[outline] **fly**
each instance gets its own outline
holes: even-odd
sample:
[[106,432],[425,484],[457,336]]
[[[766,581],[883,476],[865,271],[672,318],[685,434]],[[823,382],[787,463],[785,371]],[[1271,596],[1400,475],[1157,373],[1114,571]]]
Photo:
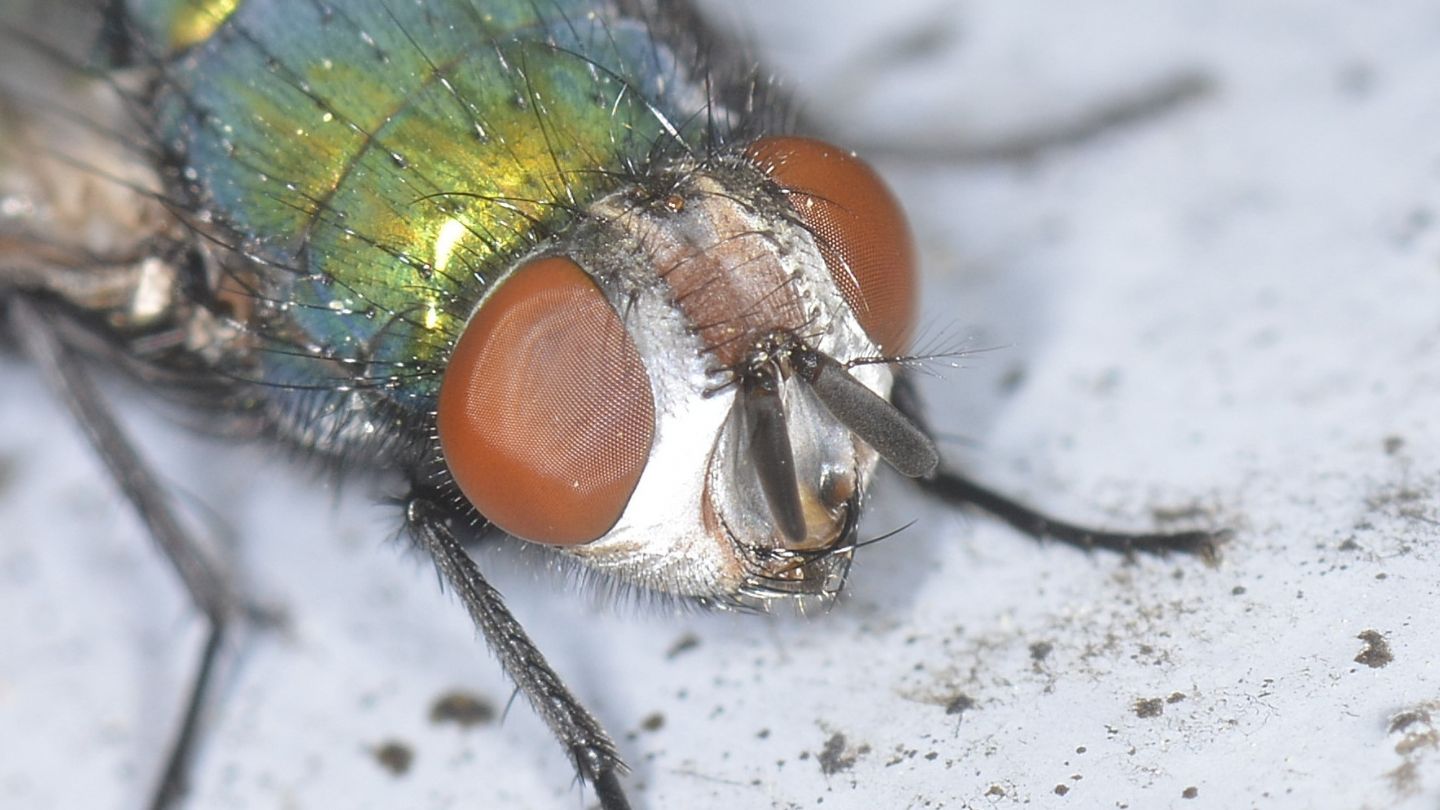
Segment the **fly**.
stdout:
[[[902,208],[880,176],[855,154],[797,131],[784,96],[685,4],[638,0],[482,0],[285,2],[274,0],[106,3],[89,57],[55,38],[74,27],[20,23],[13,76],[66,72],[63,100],[5,87],[0,182],[10,215],[0,223],[0,302],[11,341],[45,372],[170,560],[211,627],[153,804],[179,800],[214,659],[245,601],[171,514],[167,497],[89,380],[84,355],[99,355],[152,385],[190,397],[336,469],[392,470],[410,483],[402,507],[407,535],[429,556],[515,682],[608,810],[628,807],[618,747],[550,667],[465,548],[509,535],[629,587],[716,607],[760,608],[801,598],[832,599],[845,585],[869,488],[886,465],[946,502],[984,509],[1029,534],[1124,552],[1209,551],[1212,533],[1118,534],[1050,520],[945,466],[906,375],[917,310],[916,254]],[[78,183],[105,189],[80,208],[56,191]]]

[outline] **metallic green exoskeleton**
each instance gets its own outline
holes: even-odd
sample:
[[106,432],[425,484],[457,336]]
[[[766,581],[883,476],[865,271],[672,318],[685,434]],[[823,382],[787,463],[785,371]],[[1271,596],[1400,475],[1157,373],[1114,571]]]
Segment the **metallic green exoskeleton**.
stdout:
[[745,75],[718,87],[693,34],[670,45],[656,36],[666,21],[650,3],[563,2],[233,2],[172,0],[129,4],[116,32],[128,70],[153,73],[146,110],[168,174],[164,182],[190,224],[248,259],[244,267],[226,266],[217,289],[239,293],[246,302],[248,345],[237,346],[226,373],[264,383],[272,421],[304,445],[346,453],[353,443],[375,446],[376,419],[404,420],[434,410],[439,368],[469,314],[491,285],[521,256],[561,231],[593,199],[643,175],[652,163],[689,152],[699,156],[727,139],[740,122],[714,98],[751,94]]

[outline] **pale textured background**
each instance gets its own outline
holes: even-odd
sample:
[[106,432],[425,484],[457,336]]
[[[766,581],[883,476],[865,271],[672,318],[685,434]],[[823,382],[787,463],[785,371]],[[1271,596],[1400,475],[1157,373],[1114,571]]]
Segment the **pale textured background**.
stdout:
[[[987,479],[1070,517],[1139,528],[1174,511],[1238,530],[1218,568],[1182,560],[1136,562],[1035,545],[1000,525],[934,507],[893,479],[880,482],[867,531],[916,526],[859,556],[848,597],[826,616],[769,618],[601,608],[546,572],[502,557],[485,560],[560,671],[621,739],[637,807],[1096,807],[1435,808],[1440,801],[1440,598],[1440,223],[1440,8],[1428,0],[1373,3],[1108,1],[1082,4],[901,0],[864,4],[746,2],[740,13],[774,63],[855,142],[992,139],[1055,122],[1184,70],[1211,77],[1213,94],[1181,111],[1019,167],[881,164],[912,212],[926,256],[926,332],[947,346],[998,347],[923,383],[949,451]],[[237,568],[252,593],[289,611],[291,627],[246,643],[198,765],[195,808],[582,807],[568,765],[527,707],[467,732],[428,722],[428,706],[440,691],[462,686],[503,707],[510,690],[427,566],[388,541],[396,522],[362,487],[340,494],[265,448],[222,448],[143,415],[135,431],[188,501],[206,503],[237,540]],[[198,627],[136,522],[29,369],[4,359],[0,430],[0,806],[21,808],[136,808],[146,796]],[[398,779],[379,767],[370,750],[391,739],[414,748],[414,767]],[[1393,659],[1379,668],[1356,662],[1367,629],[1383,636]]]

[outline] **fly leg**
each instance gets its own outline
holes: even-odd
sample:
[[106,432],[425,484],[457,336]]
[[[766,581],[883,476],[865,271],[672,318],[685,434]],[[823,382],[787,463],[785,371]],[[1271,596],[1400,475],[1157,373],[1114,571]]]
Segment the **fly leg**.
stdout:
[[506,606],[500,593],[491,586],[464,548],[454,529],[457,522],[467,520],[438,493],[415,491],[405,501],[407,526],[414,540],[432,557],[444,581],[453,589],[506,671],[575,762],[580,775],[594,787],[603,810],[629,810],[629,805],[618,778],[626,770],[614,744],[599,722],[570,692]]
[[1210,96],[1218,85],[1215,78],[1196,68],[1179,68],[1167,75],[1159,75],[1097,101],[1089,108],[1024,125],[1011,132],[985,137],[943,127],[915,127],[882,135],[853,131],[840,116],[853,109],[853,100],[894,85],[897,70],[913,70],[956,42],[953,20],[937,15],[893,36],[882,36],[826,76],[800,124],[803,130],[843,135],[831,137],[873,160],[931,165],[1022,164],[1155,120]]
[[1058,520],[943,466],[929,478],[916,480],[922,489],[946,503],[972,506],[999,518],[1018,530],[1037,539],[1051,539],[1086,550],[1103,549],[1129,555],[1136,553],[1163,555],[1174,552],[1213,557],[1218,543],[1223,539],[1224,533],[1198,530],[1169,533],[1131,533],[1100,530]]
[[190,681],[184,705],[150,808],[160,810],[174,804],[186,791],[190,761],[194,750],[199,721],[213,683],[216,663],[231,621],[243,604],[200,544],[178,521],[163,487],[131,443],[76,356],[68,348],[39,304],[18,293],[9,297],[7,310],[19,346],[41,370],[53,392],[67,405],[111,475],[139,515],[180,578],[194,605],[204,615],[207,625],[206,635]]
[[[1208,559],[1215,558],[1218,546],[1229,534],[1224,531],[1195,530],[1176,532],[1129,533],[1101,530],[1056,519],[948,468],[942,460],[940,467],[928,477],[915,479],[918,486],[941,501],[958,506],[969,506],[988,513],[1037,540],[1050,539],[1085,550],[1102,549],[1129,555],[1140,553],[1162,556],[1172,552],[1198,555]],[[930,433],[921,418],[919,400],[909,379],[901,375],[897,380],[893,395],[894,404],[924,431]]]
[[1143,124],[1210,95],[1214,89],[1214,81],[1201,73],[1185,72],[1162,78],[1127,95],[1118,95],[1072,117],[1045,123],[992,140],[941,138],[905,141],[891,139],[858,145],[857,150],[876,159],[936,165],[1027,163],[1059,150],[1084,144],[1116,131]]

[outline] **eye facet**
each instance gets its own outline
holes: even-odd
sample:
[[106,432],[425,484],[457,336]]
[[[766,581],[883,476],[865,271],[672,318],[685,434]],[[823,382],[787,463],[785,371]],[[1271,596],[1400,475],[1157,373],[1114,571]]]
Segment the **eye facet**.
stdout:
[[748,148],[745,154],[784,189],[796,214],[811,229],[837,286],[871,339],[889,356],[904,353],[916,321],[915,249],[902,208],[881,178],[868,165],[847,151],[816,139],[784,136],[759,139]]
[[547,545],[578,545],[597,539],[615,524],[630,499],[648,459],[654,434],[655,410],[651,386],[641,358],[622,321],[589,275],[567,257],[546,257],[528,262],[503,281],[474,315],[454,349],[442,383],[438,409],[438,432],[444,457],[461,491],[485,517],[513,536]]

